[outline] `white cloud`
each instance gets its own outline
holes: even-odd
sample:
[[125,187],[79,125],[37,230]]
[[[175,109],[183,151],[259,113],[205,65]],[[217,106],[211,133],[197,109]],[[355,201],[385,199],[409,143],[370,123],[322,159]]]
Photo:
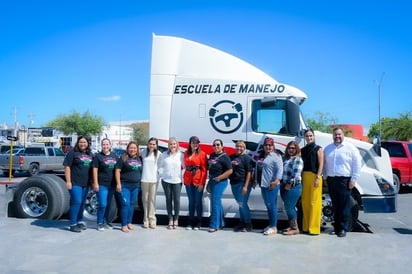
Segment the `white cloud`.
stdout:
[[98,99],[101,101],[118,101],[122,98],[120,96],[116,95],[108,97],[99,97]]

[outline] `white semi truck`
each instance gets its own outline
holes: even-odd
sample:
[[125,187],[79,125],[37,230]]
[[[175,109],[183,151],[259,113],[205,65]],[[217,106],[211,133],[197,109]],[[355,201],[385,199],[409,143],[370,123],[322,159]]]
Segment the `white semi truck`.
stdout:
[[[150,92],[150,136],[158,137],[160,146],[166,147],[169,138],[174,137],[178,139],[181,151],[187,149],[189,137],[193,135],[199,136],[202,149],[208,153],[212,152],[212,141],[216,138],[222,139],[227,153],[233,153],[235,140],[245,140],[249,154],[254,158],[262,148],[262,140],[267,136],[273,137],[276,143],[276,148],[282,152],[289,141],[294,140],[304,147],[303,131],[307,128],[299,106],[308,98],[304,92],[294,87],[277,81],[265,73],[236,57],[205,45],[177,37],[153,35]],[[346,137],[346,140],[353,143],[359,150],[363,158],[361,175],[353,192],[351,225],[357,220],[359,208],[370,213],[396,212],[396,191],[394,187],[390,160],[388,152],[379,146]],[[67,212],[69,205],[68,193],[65,189],[64,180],[54,175],[45,174],[38,176],[30,177],[7,191],[8,214],[23,218],[42,218],[55,219]],[[255,189],[251,194],[249,203],[253,219],[268,218],[259,190]],[[238,217],[238,207],[228,187],[222,197],[226,217]],[[327,227],[333,220],[333,210],[326,188],[323,194],[323,204],[322,225]],[[94,219],[98,204],[95,193],[90,192],[86,202],[86,219]],[[167,214],[162,187],[159,186],[157,196],[157,214]],[[317,143],[323,147],[332,142],[332,135],[315,131]],[[187,197],[183,187],[182,192],[181,211],[182,215],[187,214]],[[204,217],[210,216],[209,196],[205,194],[204,199]],[[280,198],[279,203],[279,218],[286,218]],[[117,215],[117,209],[112,202],[111,215],[114,219]]]
[[[167,146],[168,137],[176,137],[182,150],[187,149],[189,137],[196,134],[200,139],[202,149],[208,153],[212,152],[212,143],[215,138],[222,138],[227,154],[234,152],[235,140],[242,140],[246,142],[248,151],[252,158],[262,149],[262,140],[267,136],[273,137],[277,149],[283,152],[287,142],[294,140],[304,147],[303,130],[308,129],[300,110],[300,106],[307,98],[306,94],[297,88],[277,81],[257,68],[238,58],[216,49],[199,43],[176,37],[153,35],[150,96],[150,136],[158,137],[161,145]],[[387,151],[371,144],[346,137],[346,140],[354,144],[359,150],[363,158],[361,175],[353,192],[352,222],[356,220],[359,208],[363,208],[365,212],[396,212],[396,193],[393,182],[390,160]],[[253,218],[268,218],[259,191],[253,190],[249,203]],[[228,187],[223,198],[226,217],[238,217],[238,208]],[[328,194],[324,191],[322,224],[326,225],[333,220],[333,212]],[[315,132],[317,143],[323,147],[332,142],[332,135],[320,132]],[[205,216],[209,215],[209,202],[206,195],[205,203]],[[280,198],[279,211],[284,216]],[[162,200],[162,195],[157,196]]]

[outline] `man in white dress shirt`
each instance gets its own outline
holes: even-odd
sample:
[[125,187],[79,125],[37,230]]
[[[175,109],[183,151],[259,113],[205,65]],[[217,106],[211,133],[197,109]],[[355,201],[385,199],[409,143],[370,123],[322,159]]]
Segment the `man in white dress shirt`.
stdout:
[[334,211],[334,232],[339,237],[345,237],[348,230],[350,213],[351,195],[352,188],[355,186],[360,174],[361,164],[361,156],[358,149],[350,143],[344,141],[344,134],[343,129],[338,127],[333,129],[333,142],[324,148],[324,177],[326,178],[325,183],[327,184]]

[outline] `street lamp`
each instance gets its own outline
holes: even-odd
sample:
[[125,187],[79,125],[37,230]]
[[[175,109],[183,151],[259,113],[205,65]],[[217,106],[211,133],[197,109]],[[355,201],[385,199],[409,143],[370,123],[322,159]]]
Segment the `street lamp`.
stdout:
[[385,72],[383,72],[378,82],[376,79],[376,83],[378,88],[378,110],[379,128],[379,142],[380,144],[381,134],[382,134],[381,129],[381,85],[383,78],[385,74]]
[[22,126],[23,132],[23,140],[24,146],[23,146],[25,149],[26,145],[26,128],[23,124]]

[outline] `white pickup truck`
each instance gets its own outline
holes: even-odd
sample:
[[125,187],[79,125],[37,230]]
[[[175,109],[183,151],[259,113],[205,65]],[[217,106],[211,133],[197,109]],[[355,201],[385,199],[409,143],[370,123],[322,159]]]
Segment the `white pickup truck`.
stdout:
[[[17,171],[21,172],[26,171],[29,176],[37,175],[40,171],[48,171],[63,170],[63,163],[65,155],[62,150],[58,148],[49,146],[32,146],[25,148],[24,153],[23,153],[14,157],[9,154],[0,154],[0,170],[3,170],[4,175],[8,176],[10,171],[12,175]],[[12,165],[10,168],[10,157],[13,157],[12,161]]]

